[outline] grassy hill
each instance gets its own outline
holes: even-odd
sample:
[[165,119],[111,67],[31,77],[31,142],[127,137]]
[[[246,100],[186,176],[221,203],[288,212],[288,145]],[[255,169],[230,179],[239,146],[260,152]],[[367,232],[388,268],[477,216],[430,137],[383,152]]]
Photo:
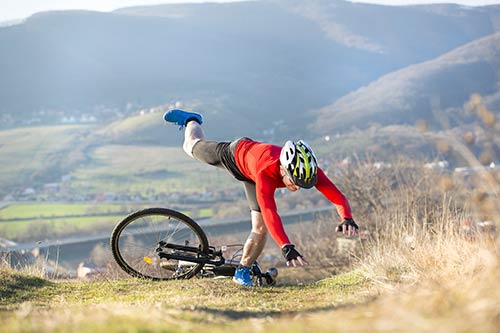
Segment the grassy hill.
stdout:
[[368,85],[343,97],[331,105],[323,108],[317,112],[317,121],[312,127],[322,133],[331,133],[337,131],[344,131],[352,127],[365,128],[375,123],[382,125],[399,124],[415,125],[418,120],[424,120],[438,129],[460,125],[470,121],[470,115],[461,107],[468,102],[471,95],[478,93],[484,95],[486,100],[490,100],[491,111],[497,112],[499,104],[497,83],[500,78],[498,70],[500,34],[496,33],[458,48],[433,60],[410,66],[396,72],[388,74]]
[[[253,289],[246,289],[238,287],[228,280],[206,280],[174,281],[166,283],[155,283],[138,280],[115,280],[87,282],[53,282],[27,275],[2,271],[0,314],[0,323],[10,332],[31,331],[50,332],[59,330],[77,332],[115,332],[119,331],[138,332],[166,331],[171,332],[192,332],[197,331],[218,332],[244,325],[244,333],[251,329],[253,320],[257,320],[259,326],[268,325],[267,320],[278,321],[283,325],[286,319],[301,315],[332,312],[335,308],[365,302],[369,297],[369,286],[362,277],[354,273],[319,283],[306,286],[283,285],[275,288]],[[290,325],[305,328],[306,326],[294,320]],[[27,310],[26,316],[20,321],[18,315]]]
[[414,288],[388,291],[373,284],[354,272],[307,285],[283,285],[272,288],[256,289],[245,289],[237,287],[228,280],[199,280],[158,283],[136,280],[122,280],[67,282],[52,282],[28,275],[14,274],[2,271],[0,323],[9,332],[154,332],[225,332],[230,331],[253,332],[257,329],[269,332],[335,332],[339,331],[374,332],[400,331],[413,332],[496,332],[498,321],[494,295],[485,294],[483,283],[479,283],[478,295],[468,294],[435,286],[425,291]]
[[[0,326],[8,332],[107,332],[111,331],[144,332],[164,331],[169,332],[220,332],[224,331],[315,332],[349,331],[364,332],[496,332],[500,324],[500,310],[498,306],[500,272],[498,227],[500,210],[496,169],[466,177],[424,169],[412,163],[375,168],[362,162],[344,169],[330,170],[348,197],[361,231],[359,239],[340,238],[333,230],[338,217],[334,216],[287,228],[288,234],[300,251],[312,264],[308,267],[286,268],[280,256],[280,249],[269,241],[265,253],[276,259],[262,259],[266,269],[271,265],[279,268],[279,279],[276,286],[252,289],[238,287],[227,279],[202,279],[156,282],[126,278],[110,259],[110,249],[101,246],[94,254],[102,270],[92,278],[67,280],[48,279],[47,260],[40,258],[39,262],[20,271],[13,270],[5,264],[0,269]],[[233,238],[210,237],[212,244],[234,244]]]
[[[224,177],[221,171],[199,163],[185,155],[181,147],[183,134],[174,127],[165,125],[159,113],[134,116],[106,126],[68,126],[30,127],[0,131],[0,159],[5,162],[0,165],[0,196],[11,194],[20,194],[28,188],[35,188],[40,197],[42,191],[49,192],[45,197],[56,198],[56,194],[49,195],[50,189],[43,186],[49,183],[59,183],[59,190],[63,190],[73,197],[78,196],[82,200],[85,196],[109,192],[136,194],[171,192],[192,192],[231,187],[230,176]],[[179,143],[177,147],[161,146],[162,139],[170,136]],[[61,180],[66,174],[67,180]]]
[[0,182],[1,186],[0,193],[4,195],[13,189],[20,189],[38,186],[43,183],[58,182],[63,174],[70,172],[77,165],[84,160],[84,148],[89,136],[95,128],[94,126],[84,126],[77,125],[73,126],[31,127],[0,131],[0,171]]
[[[372,332],[402,331],[409,332],[496,332],[500,323],[498,280],[500,276],[495,241],[482,232],[470,234],[475,238],[466,238],[451,220],[445,220],[427,231],[418,228],[420,223],[405,219],[403,210],[397,219],[390,214],[384,214],[386,223],[372,242],[366,241],[352,268],[344,268],[345,272],[334,276],[329,273],[334,262],[325,247],[320,246],[318,251],[304,247],[312,264],[309,268],[279,268],[280,273],[277,285],[273,287],[253,288],[240,287],[226,279],[199,279],[157,282],[135,279],[123,279],[109,271],[87,280],[49,280],[32,273],[17,272],[6,268],[0,269],[0,323],[7,332],[200,332],[225,332],[229,331],[250,332],[261,330],[268,332],[335,332],[339,331]],[[324,235],[318,239],[321,244],[326,239],[332,244],[332,237]],[[308,274],[321,278],[312,281]]]
[[[95,193],[112,192],[144,193],[149,192],[159,193],[208,191],[212,189],[223,189],[227,182],[221,181],[221,175],[214,169],[193,160],[184,153],[181,148],[173,148],[154,146],[115,145],[106,145],[97,147],[90,152],[88,163],[73,170],[72,175],[71,187],[76,191],[85,190]],[[214,172],[207,174],[208,169]]]

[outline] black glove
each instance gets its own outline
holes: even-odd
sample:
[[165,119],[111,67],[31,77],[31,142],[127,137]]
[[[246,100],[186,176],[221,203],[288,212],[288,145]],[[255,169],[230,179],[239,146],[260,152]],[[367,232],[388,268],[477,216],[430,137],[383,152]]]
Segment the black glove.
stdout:
[[282,248],[282,253],[286,261],[296,260],[298,257],[302,257],[302,256],[296,249],[295,251],[295,246],[291,244],[287,245],[284,245]]
[[359,230],[359,228],[358,226],[352,218],[345,218],[343,222],[337,226],[337,232],[343,232],[345,227],[345,230],[347,230],[349,226],[353,227],[357,230],[355,231]]

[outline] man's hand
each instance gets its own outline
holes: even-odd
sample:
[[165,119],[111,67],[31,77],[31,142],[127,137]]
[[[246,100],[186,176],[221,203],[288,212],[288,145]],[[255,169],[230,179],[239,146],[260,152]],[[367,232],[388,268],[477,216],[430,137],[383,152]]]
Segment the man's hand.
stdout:
[[336,227],[336,232],[341,232],[345,235],[350,236],[357,236],[358,234],[359,227],[358,226],[352,218],[345,218],[343,222]]
[[292,244],[287,244],[282,247],[282,253],[286,261],[287,266],[293,265],[295,267],[297,266],[297,262],[302,266],[308,265],[309,264],[307,260],[296,250],[295,251],[295,246]]

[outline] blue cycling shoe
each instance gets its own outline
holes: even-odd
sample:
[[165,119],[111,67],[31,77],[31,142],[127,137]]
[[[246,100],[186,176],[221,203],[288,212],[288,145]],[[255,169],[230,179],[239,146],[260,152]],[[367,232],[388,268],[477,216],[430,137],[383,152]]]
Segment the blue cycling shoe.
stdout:
[[253,285],[250,274],[250,268],[245,266],[242,267],[236,270],[233,279],[233,281],[243,286],[253,286]]
[[178,125],[182,126],[186,126],[189,121],[193,120],[199,123],[200,124],[202,124],[202,117],[201,115],[197,113],[189,112],[178,109],[173,109],[165,113],[163,117],[165,121],[178,124]]

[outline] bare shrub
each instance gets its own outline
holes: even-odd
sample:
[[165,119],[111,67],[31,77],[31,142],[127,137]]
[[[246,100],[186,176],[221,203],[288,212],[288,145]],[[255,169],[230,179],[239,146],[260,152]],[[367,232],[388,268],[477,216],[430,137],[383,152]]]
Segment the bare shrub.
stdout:
[[291,232],[292,238],[296,240],[296,244],[310,263],[310,266],[305,268],[305,272],[309,275],[309,279],[317,280],[329,277],[340,273],[349,270],[354,262],[358,248],[350,245],[356,244],[356,240],[349,238],[337,237],[335,230],[336,225],[331,219],[323,218],[318,220],[299,225],[296,229]]
[[[421,306],[425,304],[426,311],[451,311],[441,302],[434,302],[435,298],[428,296],[435,294],[448,299],[453,299],[460,313],[472,313],[470,304],[488,304],[495,296],[485,290],[497,290],[497,280],[500,275],[498,224],[500,220],[500,202],[498,198],[500,187],[499,169],[483,165],[492,161],[494,155],[492,145],[498,148],[498,125],[495,131],[492,125],[484,131],[490,138],[484,141],[481,136],[468,134],[460,138],[451,131],[444,133],[425,133],[425,137],[459,156],[469,164],[460,171],[442,171],[428,170],[415,163],[394,164],[389,168],[374,169],[360,163],[344,170],[341,178],[343,190],[353,204],[353,210],[361,226],[368,227],[368,243],[355,266],[377,285],[390,289],[419,287],[412,292],[411,300]],[[485,306],[491,316],[498,315],[498,311],[490,311],[491,307]],[[473,151],[466,146],[483,144]]]

